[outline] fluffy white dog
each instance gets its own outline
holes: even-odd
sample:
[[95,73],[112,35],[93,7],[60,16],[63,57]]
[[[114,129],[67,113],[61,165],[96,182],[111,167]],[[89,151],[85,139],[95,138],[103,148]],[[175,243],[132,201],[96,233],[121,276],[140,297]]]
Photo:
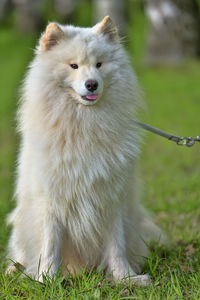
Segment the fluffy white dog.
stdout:
[[[116,281],[129,277],[134,282],[145,285],[150,281],[147,275],[135,275],[140,272],[143,259],[148,256],[147,241],[154,226],[146,217],[136,200],[137,186],[134,169],[138,154],[139,137],[138,130],[133,120],[133,116],[136,110],[139,95],[136,78],[131,68],[125,52],[119,40],[117,30],[110,17],[105,17],[103,21],[91,28],[81,28],[50,23],[41,37],[34,60],[31,64],[24,83],[19,118],[19,128],[22,136],[18,167],[17,186],[16,190],[17,206],[9,219],[13,225],[13,229],[9,244],[9,257],[23,265],[26,272],[40,279],[43,272],[53,277],[60,267],[64,273],[81,271],[85,266],[90,267],[100,266],[110,272]],[[14,267],[10,266],[8,271],[13,271]]]

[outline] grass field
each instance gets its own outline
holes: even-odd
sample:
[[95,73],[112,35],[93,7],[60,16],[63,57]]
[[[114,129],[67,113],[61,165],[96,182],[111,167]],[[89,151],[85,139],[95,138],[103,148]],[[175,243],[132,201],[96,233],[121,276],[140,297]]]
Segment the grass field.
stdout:
[[[200,155],[200,143],[191,148],[182,147],[152,134],[146,134],[140,162],[140,175],[143,181],[142,192],[142,200],[145,206],[152,214],[156,222],[167,234],[171,242],[169,248],[152,245],[150,258],[147,262],[143,272],[151,274],[152,282],[148,288],[137,288],[130,285],[116,284],[106,280],[103,274],[98,274],[94,272],[86,272],[74,279],[68,278],[64,283],[60,277],[53,281],[48,280],[43,284],[34,281],[27,277],[21,279],[18,273],[14,278],[4,275],[6,263],[6,247],[10,229],[5,223],[7,213],[15,206],[12,199],[14,184],[14,174],[17,151],[18,139],[15,133],[15,111],[18,95],[18,89],[26,67],[32,56],[32,49],[35,43],[34,36],[24,37],[17,35],[13,30],[4,27],[0,28],[0,63],[1,67],[0,78],[0,299],[140,299],[200,299],[200,192],[199,188],[200,178],[199,165]],[[141,115],[141,119],[163,129],[181,136],[195,136],[200,134],[199,110],[200,106],[200,62],[190,61],[179,67],[149,69],[144,67],[141,61],[143,41],[145,27],[142,18],[136,18],[130,28],[128,41],[131,58],[138,74],[139,80],[143,88],[147,105],[147,111]]]

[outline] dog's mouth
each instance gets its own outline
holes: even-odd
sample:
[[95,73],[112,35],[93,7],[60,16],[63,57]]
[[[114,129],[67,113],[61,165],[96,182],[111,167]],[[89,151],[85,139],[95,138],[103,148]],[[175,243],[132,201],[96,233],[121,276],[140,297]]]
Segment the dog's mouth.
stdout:
[[98,99],[99,95],[97,94],[87,94],[89,95],[85,95],[81,96],[82,99],[86,101],[93,102],[94,102]]
[[84,95],[79,95],[81,94],[77,93],[73,88],[72,91],[75,97],[77,98],[78,95],[78,101],[82,103],[84,105],[92,105],[96,104],[99,100],[100,96],[101,95],[96,93],[96,94],[89,93]]

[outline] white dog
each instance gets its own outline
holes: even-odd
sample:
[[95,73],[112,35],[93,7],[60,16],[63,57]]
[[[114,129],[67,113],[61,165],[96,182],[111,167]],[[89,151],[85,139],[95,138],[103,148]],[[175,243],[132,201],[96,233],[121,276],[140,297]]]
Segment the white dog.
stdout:
[[[8,220],[14,225],[9,245],[9,256],[15,261],[23,265],[26,272],[40,279],[43,272],[53,277],[60,267],[63,272],[80,272],[85,266],[90,267],[100,266],[113,275],[114,280],[118,281],[128,277],[134,282],[145,285],[150,281],[147,275],[135,275],[140,272],[143,260],[148,254],[146,242],[150,236],[151,230],[156,228],[146,217],[136,200],[137,186],[134,169],[138,154],[139,134],[133,119],[139,96],[136,77],[129,65],[126,53],[120,43],[116,27],[108,16],[92,28],[81,28],[50,23],[41,38],[24,84],[21,106],[19,113],[19,127],[22,137],[18,166],[18,175],[16,192],[17,206]],[[8,272],[15,268],[10,265]]]

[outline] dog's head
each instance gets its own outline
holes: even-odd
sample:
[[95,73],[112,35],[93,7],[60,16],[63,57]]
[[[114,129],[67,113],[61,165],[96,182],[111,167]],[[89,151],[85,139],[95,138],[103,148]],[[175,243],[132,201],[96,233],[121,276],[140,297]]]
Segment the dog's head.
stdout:
[[92,105],[98,102],[107,91],[112,88],[113,83],[116,90],[117,86],[114,80],[123,62],[121,62],[120,53],[121,46],[119,40],[117,29],[112,20],[107,15],[101,22],[90,28],[82,28],[71,26],[63,26],[56,23],[50,23],[41,37],[37,51],[37,55],[39,62],[43,67],[44,76],[48,77],[49,83],[53,82],[56,83],[55,88],[61,88],[63,93],[67,92],[73,95],[73,100],[86,105]]

